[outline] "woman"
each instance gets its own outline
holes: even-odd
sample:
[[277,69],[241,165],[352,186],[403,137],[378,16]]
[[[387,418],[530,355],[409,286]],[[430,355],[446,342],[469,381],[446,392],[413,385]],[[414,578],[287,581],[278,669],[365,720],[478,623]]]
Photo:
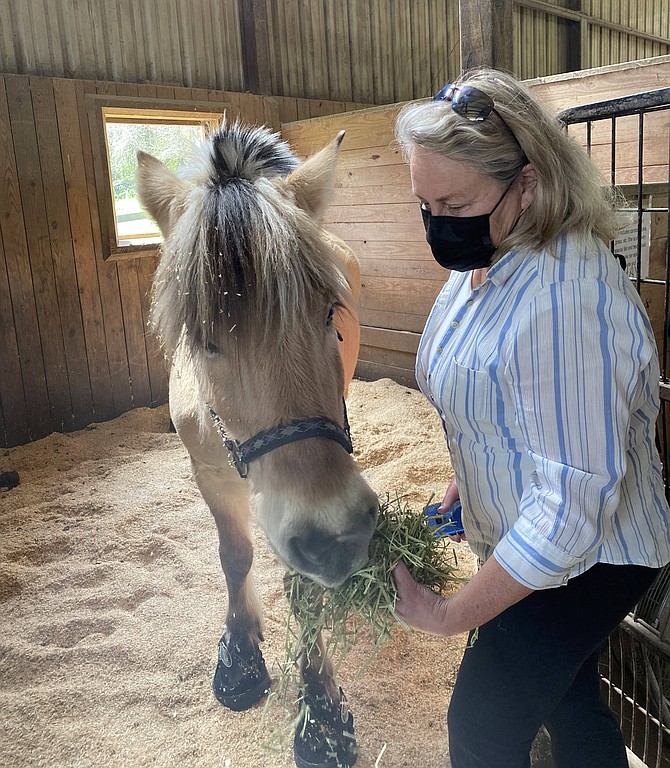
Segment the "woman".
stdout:
[[623,740],[614,717],[599,695],[597,664],[600,646],[652,583],[660,567],[670,561],[669,516],[654,435],[658,407],[659,369],[653,332],[638,295],[604,243],[615,237],[617,223],[596,171],[585,154],[517,81],[502,72],[478,71],[442,89],[432,102],[408,105],[397,119],[397,135],[410,163],[413,192],[419,200],[427,239],[437,263],[452,271],[428,318],[417,356],[416,375],[420,387],[442,418],[455,476],[443,499],[442,512],[460,497],[465,534],[482,566],[467,585],[446,600],[415,583],[401,563],[394,572],[399,594],[397,610],[414,628],[444,637],[478,628],[475,642],[464,653],[448,716],[451,768],[526,768],[533,739],[543,723],[550,730],[555,768],[624,768],[627,764]]

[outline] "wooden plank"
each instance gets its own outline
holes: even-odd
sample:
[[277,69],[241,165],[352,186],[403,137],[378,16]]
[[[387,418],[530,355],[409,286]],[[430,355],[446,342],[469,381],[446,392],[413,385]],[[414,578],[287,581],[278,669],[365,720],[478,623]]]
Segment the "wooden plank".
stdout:
[[411,99],[413,90],[412,79],[412,70],[411,63],[398,56],[399,51],[411,51],[411,0],[398,0],[391,6],[392,42],[392,47],[394,58],[394,81],[393,102],[399,102]]
[[429,261],[432,257],[425,241],[412,243],[384,241],[362,241],[346,240],[347,244],[353,249],[362,263],[372,259],[393,261],[397,260],[404,261],[410,260],[421,261]]
[[[90,33],[93,61],[93,68],[90,74],[91,79],[103,79],[112,77],[112,68],[109,60],[108,41],[105,32],[106,28],[105,7],[100,4],[87,3],[85,12]],[[48,2],[60,3],[60,0],[48,0]]]
[[[73,7],[74,12],[72,19],[74,26],[70,34],[77,38],[79,45],[77,61],[77,78],[93,78],[102,74],[97,62],[96,47],[95,43],[96,31],[92,22],[91,5],[87,0],[75,0]],[[52,70],[49,74],[54,74]]]
[[139,14],[138,23],[142,31],[142,50],[144,61],[144,72],[146,79],[153,82],[162,80],[162,71],[159,76],[160,57],[156,51],[160,46],[160,42],[157,31],[157,23],[154,0],[140,0],[135,6],[136,10]]
[[[129,374],[129,390],[123,389],[124,400],[129,394],[131,401],[125,400],[129,407],[148,406],[151,402],[151,396],[141,301],[137,272],[136,259],[117,261],[115,273],[109,269],[110,285],[118,284],[118,303],[115,295],[108,307],[113,311],[119,357],[125,360]],[[116,95],[134,97],[139,96],[139,85],[130,83],[116,85]]]
[[287,53],[285,64],[286,85],[288,89],[287,93],[302,98],[305,94],[304,72],[305,72],[303,44],[301,33],[301,20],[297,0],[282,0],[285,22],[285,37]]
[[268,61],[270,80],[270,93],[277,95],[283,92],[282,87],[282,70],[280,45],[277,38],[277,28],[278,23],[276,2],[273,0],[265,0],[266,28],[267,34],[268,56]]
[[410,19],[411,35],[411,47],[410,58],[412,69],[412,98],[427,98],[432,96],[434,92],[431,79],[430,64],[431,53],[430,44],[430,33],[428,0],[415,0],[413,6]]
[[551,114],[556,114],[564,109],[664,87],[670,82],[670,57],[664,57],[661,62],[644,61],[610,66],[600,70],[590,70],[530,80],[526,84],[536,98],[540,100]]
[[194,62],[192,32],[190,22],[190,10],[183,0],[176,0],[176,8],[177,14],[176,18],[179,28],[179,35],[180,45],[179,50],[181,54],[181,66],[182,76],[180,79],[186,86],[191,87],[195,84],[194,79]]
[[399,107],[395,105],[391,107],[380,107],[318,118],[312,120],[282,125],[282,134],[294,145],[304,147],[306,153],[322,146],[341,130],[346,130],[344,150],[387,146],[395,141],[393,131]]
[[394,75],[395,59],[393,46],[391,8],[382,0],[371,0],[372,20],[372,66],[373,102],[377,104],[385,104],[394,102]]
[[264,116],[263,119],[264,124],[270,128],[274,132],[279,132],[281,127],[281,121],[279,113],[279,107],[277,101],[274,97],[263,97],[262,103]]
[[373,242],[420,243],[425,242],[425,232],[419,217],[415,216],[406,221],[398,223],[387,223],[380,224],[376,222],[368,223],[350,223],[342,224],[330,223],[327,228],[338,237],[354,241]]
[[283,130],[284,123],[292,122],[298,120],[297,111],[297,100],[292,97],[287,97],[277,97],[279,108],[279,115],[282,126],[283,138],[291,143],[291,139],[287,137]]
[[398,312],[385,309],[371,309],[362,305],[359,308],[359,317],[362,325],[367,325],[376,327],[421,333],[423,331],[429,311],[420,313]]
[[72,407],[54,271],[49,244],[49,235],[45,204],[45,194],[42,182],[32,102],[28,77],[8,76],[6,80],[7,96],[21,200],[22,215],[29,226],[25,227],[39,329],[39,336],[44,362],[52,430],[61,430],[72,426]]
[[349,29],[349,8],[348,3],[340,3],[330,2],[324,5],[325,26],[329,33],[327,37],[328,49],[328,72],[329,94],[331,98],[338,100],[353,101],[351,62],[351,55]]
[[369,204],[380,203],[384,204],[417,202],[412,194],[409,183],[395,187],[378,184],[370,186],[341,186],[337,187],[332,205],[355,205],[364,202]]
[[2,238],[0,233],[0,381],[2,385],[0,389],[0,446],[7,447],[23,444],[30,440],[30,435],[26,400],[23,383],[18,344],[8,272]]
[[[211,53],[206,49],[203,19],[202,6],[197,10],[191,6],[193,5],[190,1],[188,4],[190,33],[192,37],[193,53],[193,81],[192,85],[199,88],[210,86],[214,80],[208,80],[208,61],[211,57]],[[185,0],[179,0],[183,3]]]
[[130,383],[132,395],[132,403],[134,407],[149,406],[152,402],[147,355],[145,340],[145,330],[142,312],[142,300],[137,271],[137,258],[117,262],[118,279],[121,299],[123,326],[130,378]]
[[328,229],[331,224],[370,223],[397,223],[410,221],[420,216],[418,203],[391,203],[383,205],[377,204],[369,204],[365,201],[354,205],[331,205],[326,211],[323,217],[324,224]]
[[151,395],[150,406],[156,406],[168,402],[168,373],[166,360],[157,337],[148,327],[149,320],[151,288],[153,278],[158,261],[158,257],[144,257],[137,260],[137,271],[146,348]]
[[389,348],[384,348],[366,345],[361,342],[359,356],[359,361],[371,362],[403,369],[406,370],[414,370],[416,357],[416,354]]
[[399,259],[361,259],[361,274],[364,278],[373,277],[399,278],[405,280],[413,280],[420,279],[433,280],[443,283],[447,278],[449,273],[436,262],[431,256],[428,245],[424,243],[422,248],[425,253],[425,258]]
[[13,72],[18,71],[14,37],[12,33],[12,26],[11,9],[8,3],[0,3],[0,71],[5,72]]
[[93,234],[80,122],[80,108],[83,108],[83,83],[70,80],[53,80],[61,150],[73,249],[76,266],[77,282],[88,364],[89,376],[95,419],[99,421],[110,419],[115,415],[104,328],[104,320],[96,264],[99,252],[95,250]]
[[51,252],[65,356],[66,370],[72,406],[72,422],[66,428],[79,429],[93,421],[93,406],[79,294],[65,184],[53,85],[53,80],[45,78],[31,78],[30,84],[47,218]]
[[[124,331],[117,265],[115,261],[103,260],[101,225],[109,216],[100,216],[96,189],[95,166],[93,159],[93,151],[99,153],[104,151],[98,134],[91,134],[90,121],[86,119],[80,123],[84,161],[89,192],[90,209],[100,293],[103,312],[105,336],[115,415],[120,414],[132,408],[132,394],[130,384],[130,377]],[[116,85],[109,83],[96,83],[95,85],[84,82],[84,95],[91,89],[98,94],[116,95]],[[94,117],[88,114],[84,105],[83,117]]]
[[351,168],[338,171],[336,187],[364,187],[381,185],[391,187],[397,185],[401,185],[411,192],[411,182],[409,168],[406,164],[397,165],[377,166],[363,170],[362,168],[356,169]]
[[360,360],[358,361],[355,371],[355,377],[365,381],[373,381],[385,378],[389,378],[397,383],[410,388],[418,389],[413,368],[411,370]]
[[372,54],[369,0],[349,0],[349,35],[351,42],[350,48],[352,79],[352,100],[358,102],[374,102],[374,90],[372,76]]
[[310,101],[306,99],[301,98],[297,98],[296,101],[298,118],[299,120],[310,119]]
[[428,0],[428,8],[429,22],[428,37],[429,43],[427,49],[430,70],[429,75],[429,95],[436,93],[448,80],[448,63],[445,55],[449,49],[448,40],[448,25],[444,0]]
[[[404,313],[427,316],[437,295],[444,285],[444,281],[421,279],[406,281],[400,278],[363,276],[361,286],[361,309],[390,311],[397,309]],[[404,330],[414,330],[412,327]]]
[[[316,15],[313,11],[317,5],[310,0],[297,0],[296,4],[297,16],[299,23],[300,51],[300,68],[302,72],[303,87],[300,93],[294,92],[298,95],[314,99],[324,95],[323,68],[319,63],[324,61],[322,52],[317,59],[316,52],[315,37],[319,36],[320,30],[316,26]],[[319,11],[323,10],[319,3]]]
[[415,356],[417,352],[420,339],[420,334],[415,332],[392,330],[384,328],[375,328],[365,325],[361,327],[361,345],[370,348],[377,348],[393,350]]
[[32,65],[28,71],[34,74],[44,75],[53,72],[52,47],[49,43],[50,37],[47,29],[45,9],[43,4],[33,4],[23,5],[24,10],[16,10],[25,18],[26,41],[32,60]]

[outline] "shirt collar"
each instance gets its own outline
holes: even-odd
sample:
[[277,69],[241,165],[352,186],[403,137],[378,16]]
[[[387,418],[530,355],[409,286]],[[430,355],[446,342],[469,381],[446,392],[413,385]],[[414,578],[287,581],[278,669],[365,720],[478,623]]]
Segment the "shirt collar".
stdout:
[[504,255],[490,267],[487,273],[486,278],[498,286],[503,286],[505,283],[524,262],[526,255],[524,251],[516,250],[512,250]]

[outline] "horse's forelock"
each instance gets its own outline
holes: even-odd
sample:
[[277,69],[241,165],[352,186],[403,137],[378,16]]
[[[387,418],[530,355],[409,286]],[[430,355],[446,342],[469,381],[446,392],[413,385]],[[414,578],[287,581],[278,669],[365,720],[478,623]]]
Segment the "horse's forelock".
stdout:
[[220,128],[211,139],[211,166],[208,181],[198,190],[166,243],[154,284],[153,322],[168,348],[175,349],[183,330],[193,347],[250,341],[258,347],[279,343],[290,335],[304,332],[314,320],[311,316],[316,298],[341,300],[346,289],[329,248],[320,235],[320,227],[268,178],[285,174],[285,166],[295,161],[287,146],[267,130],[233,125],[226,142]]
[[209,142],[213,180],[224,183],[230,179],[240,178],[254,181],[261,177],[269,178],[286,175],[299,165],[299,161],[286,143],[266,128],[258,126],[248,126],[237,121],[229,125],[224,121],[212,135]]

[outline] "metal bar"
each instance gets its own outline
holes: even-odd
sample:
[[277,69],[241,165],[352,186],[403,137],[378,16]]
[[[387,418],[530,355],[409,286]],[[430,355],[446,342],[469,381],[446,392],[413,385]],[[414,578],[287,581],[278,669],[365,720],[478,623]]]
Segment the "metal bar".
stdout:
[[635,114],[640,111],[649,111],[656,108],[662,108],[670,106],[670,88],[666,87],[652,91],[632,95],[567,109],[557,115],[557,119],[566,125],[593,120],[599,120],[614,117],[621,117]]
[[642,206],[643,194],[642,190],[643,184],[643,178],[644,134],[644,112],[638,113],[638,184],[637,207],[637,233],[636,256],[636,288],[640,293],[641,275],[642,234]]

